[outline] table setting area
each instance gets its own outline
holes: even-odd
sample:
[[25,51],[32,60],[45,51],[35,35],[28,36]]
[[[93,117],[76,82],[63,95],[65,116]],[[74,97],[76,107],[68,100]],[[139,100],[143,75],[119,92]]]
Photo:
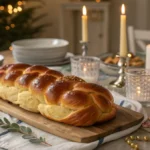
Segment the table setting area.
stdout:
[[150,146],[150,45],[146,45],[144,56],[128,50],[127,33],[127,23],[126,6],[122,3],[120,18],[120,45],[118,53],[107,52],[96,56],[92,55],[88,55],[89,50],[88,17],[87,7],[83,5],[81,20],[82,26],[80,46],[82,53],[76,54],[69,51],[69,41],[58,38],[37,38],[16,40],[11,43],[10,50],[0,51],[0,150],[71,150],[121,150],[148,150]]

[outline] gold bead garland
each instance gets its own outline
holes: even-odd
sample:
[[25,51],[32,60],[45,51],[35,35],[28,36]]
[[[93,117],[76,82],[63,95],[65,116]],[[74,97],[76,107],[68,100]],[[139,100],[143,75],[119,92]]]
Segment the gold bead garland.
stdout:
[[143,141],[147,142],[150,141],[150,137],[146,136],[140,137],[142,136],[135,136],[131,135],[131,136],[125,138],[126,143],[131,147],[131,149],[135,150],[139,150],[139,147],[137,143],[133,142],[135,140],[139,141]]

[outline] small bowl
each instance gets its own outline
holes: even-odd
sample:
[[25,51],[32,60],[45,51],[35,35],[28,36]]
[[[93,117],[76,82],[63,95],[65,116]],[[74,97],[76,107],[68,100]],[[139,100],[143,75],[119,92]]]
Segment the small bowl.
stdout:
[[111,53],[104,53],[99,56],[100,60],[100,69],[105,73],[109,75],[113,75],[114,76],[118,75],[118,73],[119,69],[117,65],[105,64],[103,60],[107,57],[110,56],[114,55]]
[[4,57],[3,55],[0,55],[0,66],[2,66],[3,65]]
[[[105,73],[109,75],[116,76],[118,75],[119,68],[117,64],[108,64],[104,63],[104,59],[110,56],[114,56],[114,54],[112,53],[104,53],[99,56],[100,60],[100,69]],[[130,66],[127,68],[140,68],[145,66]],[[139,56],[143,61],[145,60],[141,58],[143,57]]]

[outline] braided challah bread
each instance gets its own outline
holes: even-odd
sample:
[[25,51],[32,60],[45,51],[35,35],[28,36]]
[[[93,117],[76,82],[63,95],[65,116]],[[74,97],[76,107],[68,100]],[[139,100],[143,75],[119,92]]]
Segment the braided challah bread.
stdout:
[[47,67],[36,65],[31,66],[27,64],[11,64],[0,67],[0,97],[5,100],[7,100],[29,111],[34,112],[38,112],[47,118],[60,122],[72,125],[79,126],[89,126],[99,122],[103,122],[111,119],[115,117],[116,113],[116,108],[111,93],[106,89],[98,85],[90,83],[86,83],[85,81],[80,78],[73,76],[65,76],[61,73],[57,71],[48,69]]

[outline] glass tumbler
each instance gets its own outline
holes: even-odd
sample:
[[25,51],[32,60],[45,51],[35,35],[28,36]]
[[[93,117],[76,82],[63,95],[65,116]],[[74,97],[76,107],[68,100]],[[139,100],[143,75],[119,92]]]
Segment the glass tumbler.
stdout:
[[73,56],[75,57],[71,57],[71,71],[72,75],[78,76],[79,77],[83,79],[88,82],[95,83],[98,81],[99,76],[100,60],[99,58],[90,56]]
[[138,68],[134,68],[136,69],[127,69],[126,72],[126,96],[130,99],[135,100],[140,102],[144,105],[150,105],[150,70],[148,69]]

